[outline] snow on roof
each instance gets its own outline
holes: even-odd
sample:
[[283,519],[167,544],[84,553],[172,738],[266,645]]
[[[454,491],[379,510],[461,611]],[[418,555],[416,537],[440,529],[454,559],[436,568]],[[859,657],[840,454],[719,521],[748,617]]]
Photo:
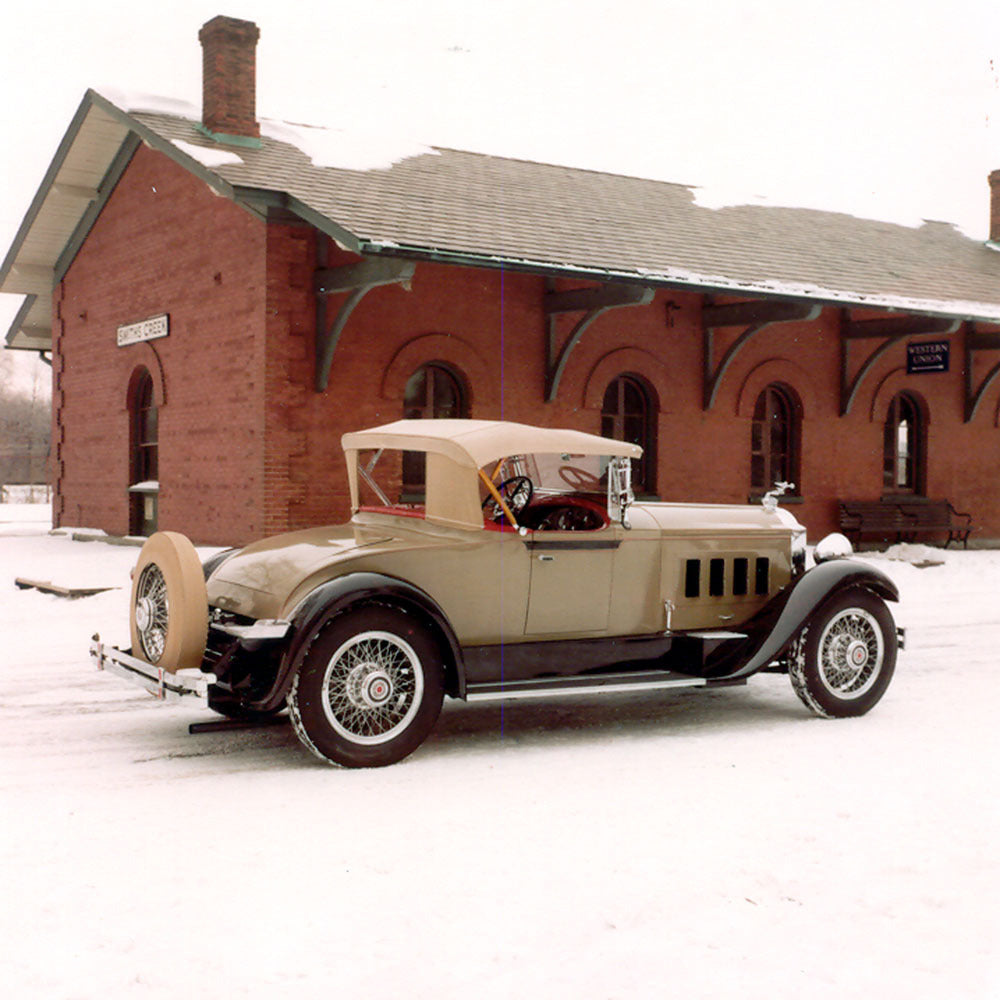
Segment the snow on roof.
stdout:
[[691,187],[695,205],[712,210],[746,206],[757,206],[765,208],[796,208],[824,212],[834,212],[872,221],[880,221],[913,229],[917,229],[927,221],[910,206],[873,193],[865,197],[857,196],[850,198],[844,195],[831,195],[829,191],[799,191],[794,194],[790,191],[750,192],[735,185],[714,184]]
[[179,149],[207,168],[212,169],[226,165],[241,164],[243,161],[239,155],[232,151],[222,148],[207,148],[203,146],[198,146],[182,140],[178,140],[173,144]]
[[326,167],[360,171],[387,169],[407,158],[423,155],[437,155],[436,151],[430,147],[403,137],[382,134],[372,131],[365,132],[335,128],[327,128],[263,119],[259,122],[262,135],[294,146],[303,152],[316,167]]
[[[431,147],[398,134],[388,134],[375,131],[326,127],[261,118],[259,124],[261,135],[296,147],[316,166],[361,171],[385,169],[409,157],[421,155],[436,155]],[[101,87],[97,92],[121,109],[131,114],[151,113],[182,117],[194,122],[200,121],[200,110],[190,102],[111,87]],[[219,151],[219,159],[213,158],[202,148],[176,139],[174,144],[209,168],[240,161],[236,154],[229,152],[236,159],[223,159],[224,150]]]
[[118,108],[130,114],[144,112],[171,115],[186,118],[194,122],[200,120],[200,111],[194,104],[180,99],[128,90],[112,86],[99,86],[94,91]]

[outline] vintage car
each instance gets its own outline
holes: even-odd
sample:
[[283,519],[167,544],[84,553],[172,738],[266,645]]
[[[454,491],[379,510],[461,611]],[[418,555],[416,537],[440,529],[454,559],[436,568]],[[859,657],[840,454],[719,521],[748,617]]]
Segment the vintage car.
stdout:
[[353,517],[346,525],[296,531],[216,554],[203,565],[184,535],[161,531],[145,542],[133,574],[129,652],[103,644],[96,635],[91,653],[98,666],[129,677],[164,698],[199,693],[211,708],[232,719],[263,720],[286,710],[302,743],[323,760],[350,767],[393,764],[417,748],[434,726],[445,696],[466,700],[530,698],[742,683],[757,671],[786,671],[798,696],[813,712],[826,717],[861,716],[879,701],[892,677],[900,638],[885,602],[899,600],[893,581],[833,542],[816,547],[816,565],[807,571],[805,530],[771,495],[753,505],[636,502],[630,484],[631,461],[642,454],[638,446],[583,433],[496,420],[405,420],[343,436]]

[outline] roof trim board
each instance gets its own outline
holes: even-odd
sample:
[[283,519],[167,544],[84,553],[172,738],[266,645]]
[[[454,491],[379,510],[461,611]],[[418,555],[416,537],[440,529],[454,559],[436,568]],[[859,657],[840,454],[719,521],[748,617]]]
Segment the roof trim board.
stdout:
[[913,300],[888,302],[879,296],[838,294],[830,290],[803,287],[782,289],[747,282],[727,281],[723,277],[694,275],[687,277],[643,271],[590,268],[578,265],[566,265],[523,258],[507,258],[495,255],[478,255],[446,250],[403,245],[386,241],[361,240],[357,252],[366,255],[388,255],[429,262],[489,268],[554,277],[628,283],[672,290],[731,296],[751,296],[756,299],[790,302],[806,302],[822,306],[868,308],[917,315],[938,316],[990,323],[1000,323],[1000,306],[994,314],[973,310],[978,303],[955,302],[964,309],[949,311],[945,302],[935,305],[929,301]]
[[30,327],[27,322],[28,316],[36,302],[38,295],[27,295],[15,316],[6,336],[7,345],[8,349],[36,351],[42,352],[51,350],[51,329],[47,327]]

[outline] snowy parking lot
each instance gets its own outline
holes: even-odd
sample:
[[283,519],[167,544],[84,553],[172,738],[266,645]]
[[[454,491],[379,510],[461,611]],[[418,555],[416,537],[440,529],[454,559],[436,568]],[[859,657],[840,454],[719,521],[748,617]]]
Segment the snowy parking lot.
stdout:
[[[213,717],[197,704],[163,705],[87,661],[89,637],[127,643],[128,573],[138,549],[48,534],[46,507],[0,506],[0,791],[3,891],[0,900],[0,981],[11,998],[295,997],[840,998],[848,997],[993,998],[1000,995],[997,765],[996,674],[1000,644],[1000,551],[930,551],[944,563],[927,566],[923,548],[901,552],[909,561],[871,555],[899,585],[904,601],[893,610],[908,634],[894,680],[882,704],[861,720],[823,721],[806,712],[782,675],[760,675],[743,687],[493,706],[448,704],[434,733],[412,757],[388,769],[352,772],[321,765],[285,726],[189,735],[187,725]],[[115,590],[73,600],[14,587],[15,577]]]

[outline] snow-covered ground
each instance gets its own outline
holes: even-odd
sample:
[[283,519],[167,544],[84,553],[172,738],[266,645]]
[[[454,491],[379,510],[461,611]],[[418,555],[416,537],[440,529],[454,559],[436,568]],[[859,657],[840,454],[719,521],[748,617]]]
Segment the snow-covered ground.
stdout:
[[[322,766],[282,727],[188,736],[188,723],[212,717],[196,705],[165,706],[87,663],[88,637],[125,640],[128,572],[138,550],[47,534],[47,508],[0,506],[0,942],[0,983],[9,998],[342,997],[791,998],[994,998],[1000,995],[996,673],[1000,643],[1000,552],[950,552],[930,568],[873,556],[903,590],[897,620],[908,628],[908,645],[885,700],[867,718],[829,723],[809,715],[781,676],[759,676],[742,688],[482,707],[450,703],[427,743],[408,760],[387,769],[353,772]],[[14,588],[15,576],[118,589],[75,601]]]

